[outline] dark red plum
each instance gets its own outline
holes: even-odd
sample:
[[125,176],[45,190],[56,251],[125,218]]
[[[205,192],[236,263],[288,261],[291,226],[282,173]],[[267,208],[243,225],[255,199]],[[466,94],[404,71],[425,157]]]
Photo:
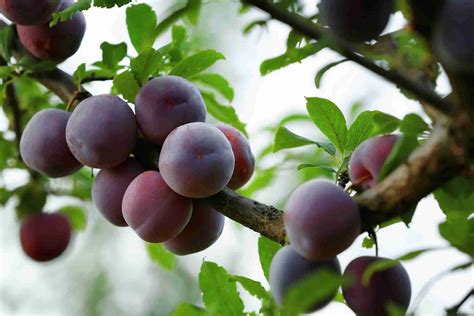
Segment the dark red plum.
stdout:
[[231,145],[223,133],[213,126],[209,124],[197,122],[184,125],[177,128],[168,136],[163,145],[160,156],[159,164],[159,168],[166,183],[177,193],[190,198],[204,198],[215,194],[225,187],[229,182],[232,176],[234,168],[234,156]]
[[331,258],[342,252],[350,246],[360,233],[361,227],[361,223],[359,211],[357,205],[348,194],[335,184],[325,181],[317,180],[313,180],[305,183],[292,192],[284,208],[284,223],[289,240],[298,253],[310,260],[319,260]]
[[[35,57],[42,60],[49,60],[58,63],[62,62],[76,53],[80,46],[86,30],[86,22],[82,12],[76,12],[70,20],[60,22],[51,28],[48,23],[30,26],[24,25],[18,25],[17,30],[20,41],[26,50]],[[59,9],[62,10],[68,7],[72,2],[64,0]]]
[[376,185],[378,181],[378,177],[383,166],[392,149],[399,137],[396,135],[386,135],[368,139],[359,145],[352,154],[349,165],[349,172],[352,183],[357,186],[365,190],[371,188]]
[[193,212],[189,222],[181,233],[172,239],[164,243],[164,245],[168,250],[177,255],[187,255],[205,250],[217,241],[221,234],[225,223],[225,217],[214,209],[203,200],[193,200]]
[[0,0],[0,12],[13,22],[20,25],[36,25],[46,23],[51,19],[52,15],[59,7],[61,0]]
[[357,258],[350,263],[343,274],[353,279],[352,284],[343,288],[343,295],[348,305],[357,315],[378,316],[389,315],[387,308],[389,304],[393,304],[405,311],[407,310],[410,302],[411,294],[411,286],[409,277],[405,269],[400,263],[388,269],[376,272],[372,276],[367,286],[362,283],[363,275],[369,265],[375,262],[388,259],[384,258],[367,256]]
[[69,243],[71,236],[71,226],[67,217],[59,213],[52,214],[41,213],[29,215],[23,219],[20,229],[20,239],[23,250],[32,260],[43,262],[52,260],[60,256],[66,249]]
[[339,37],[345,40],[353,42],[362,42],[374,39],[383,32],[388,22],[393,5],[393,0],[321,0],[321,15],[323,20],[329,27],[332,32]]
[[233,175],[227,186],[230,188],[235,190],[240,188],[246,184],[250,179],[253,173],[255,165],[255,159],[252,153],[250,145],[248,141],[240,131],[230,126],[224,124],[220,124],[215,127],[222,131],[230,143],[234,154],[235,164]]
[[441,62],[446,69],[457,73],[470,75],[474,74],[474,38],[473,34],[474,24],[474,1],[470,0],[458,0],[454,1],[447,1],[442,9],[436,25],[435,26],[433,46]]
[[190,82],[183,78],[175,76],[161,76],[150,81],[142,87],[136,98],[136,112],[139,129],[144,136],[150,141],[156,144],[161,145],[169,134],[177,127],[188,123],[197,122],[204,122],[206,118],[206,108],[202,97],[198,89]]
[[95,178],[92,190],[92,198],[97,208],[106,219],[111,223],[117,226],[128,226],[122,214],[122,203],[123,197],[127,188],[134,178],[145,171],[145,169],[139,162],[132,158],[129,159],[117,166],[109,169],[102,169]]
[[80,103],[76,108],[70,118],[66,128],[66,140],[71,151],[76,158],[85,165],[95,168],[111,168],[118,165],[126,160],[134,148],[137,136],[137,127],[135,117],[128,104],[116,96],[108,95],[99,95],[88,98]]
[[28,167],[41,173],[49,177],[62,177],[73,173],[82,167],[81,165],[72,154],[67,145],[65,134],[66,126],[71,114],[65,111],[57,109],[46,109],[38,112],[31,118],[25,128],[20,141],[20,152],[23,160]]
[[179,195],[172,191],[164,181],[159,172],[155,171],[146,171],[135,178],[128,187],[125,193],[122,204],[123,215],[128,225],[136,232],[139,237],[148,242],[156,243],[160,242],[164,242],[173,238],[183,231],[190,219],[192,214],[192,200]]
[[[270,267],[269,283],[273,298],[278,304],[282,305],[285,297],[291,288],[306,278],[319,271],[324,270],[338,274],[342,274],[338,259],[335,257],[319,261],[311,261],[299,255],[291,245],[282,248],[275,254]],[[337,293],[337,289],[331,289],[324,298],[305,312],[310,313],[321,309],[331,302]],[[321,284],[321,287],[325,287],[327,284]]]

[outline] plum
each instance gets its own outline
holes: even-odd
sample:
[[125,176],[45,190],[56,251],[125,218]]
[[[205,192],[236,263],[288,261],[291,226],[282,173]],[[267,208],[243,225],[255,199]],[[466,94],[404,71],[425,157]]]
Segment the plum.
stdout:
[[0,0],[0,12],[13,22],[20,25],[35,25],[47,23],[51,19],[52,15],[59,7],[61,3],[61,0]]
[[65,134],[66,126],[71,114],[65,111],[57,109],[46,109],[38,112],[31,118],[25,128],[20,141],[20,150],[21,156],[26,165],[32,169],[52,178],[65,176],[71,174],[80,169],[82,165],[72,154],[67,144]]
[[141,88],[136,98],[136,112],[138,125],[141,132],[148,140],[156,144],[161,145],[172,130],[182,125],[193,122],[204,122],[206,118],[206,108],[202,97],[198,89],[190,82],[183,78],[169,75],[156,78],[150,81]]
[[74,111],[69,120],[66,129],[66,139],[69,147],[75,158],[85,165],[95,168],[111,168],[118,165],[126,160],[134,148],[138,132],[135,117],[128,104],[118,97],[110,95],[97,95],[86,99],[79,104]]
[[360,233],[361,229],[361,221],[358,206],[347,193],[335,184],[320,180],[312,180],[305,183],[292,192],[284,208],[284,225],[290,242],[299,254],[310,260],[319,260],[331,258],[342,252],[350,246]]
[[156,171],[146,171],[135,178],[130,184],[126,190],[123,198],[122,205],[123,216],[128,225],[136,232],[139,237],[148,242],[156,243],[160,242],[164,242],[173,238],[183,231],[192,216],[192,200],[179,195],[171,190],[164,181],[160,173]]
[[221,131],[212,125],[200,122],[195,122],[184,125],[177,128],[169,135],[163,144],[159,160],[159,168],[164,179],[171,189],[184,196],[192,198],[204,198],[215,194],[225,187],[229,182],[233,173],[235,160],[231,145],[227,139]]
[[390,260],[385,258],[365,256],[354,259],[347,267],[343,274],[353,279],[351,284],[343,288],[343,295],[349,307],[358,315],[372,315],[380,316],[389,315],[388,308],[389,304],[393,304],[405,311],[407,310],[410,302],[411,292],[411,286],[409,277],[406,271],[400,263],[384,270],[375,272],[371,277],[368,284],[364,285],[362,280],[364,273],[370,264],[384,260]]
[[224,124],[220,124],[215,127],[222,131],[230,143],[234,154],[235,164],[233,175],[227,186],[230,188],[235,190],[240,188],[246,184],[250,179],[253,173],[255,165],[255,159],[253,155],[248,141],[240,131],[230,126]]

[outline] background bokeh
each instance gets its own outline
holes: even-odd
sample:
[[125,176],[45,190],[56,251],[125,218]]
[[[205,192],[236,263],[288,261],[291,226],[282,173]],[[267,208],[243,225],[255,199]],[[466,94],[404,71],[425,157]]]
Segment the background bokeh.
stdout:
[[[88,221],[86,230],[76,235],[66,254],[52,263],[38,264],[28,259],[22,252],[18,237],[19,228],[14,211],[14,200],[0,210],[0,315],[166,315],[181,301],[201,304],[197,276],[203,259],[216,262],[232,273],[253,278],[267,285],[259,264],[257,249],[258,234],[227,220],[223,235],[216,244],[204,252],[179,259],[176,271],[167,272],[149,260],[144,244],[130,229],[116,228],[106,222],[91,205],[87,205]],[[191,32],[193,45],[220,50],[227,58],[215,68],[230,81],[237,94],[233,103],[242,121],[246,122],[253,151],[257,154],[272,142],[274,136],[264,128],[277,126],[282,117],[294,113],[305,113],[305,96],[316,96],[332,99],[348,116],[352,109],[379,109],[400,118],[412,112],[422,115],[421,107],[415,102],[408,100],[392,85],[352,63],[344,63],[333,69],[324,77],[322,87],[317,90],[314,84],[314,74],[323,66],[340,58],[337,54],[326,50],[297,64],[263,77],[259,73],[260,61],[284,52],[288,28],[277,22],[270,22],[268,29],[257,28],[246,37],[241,33],[246,24],[261,14],[255,10],[246,15],[238,15],[239,4],[235,1],[208,1],[203,7],[200,23]],[[442,247],[447,245],[438,235],[438,225],[444,217],[433,197],[421,200],[410,229],[400,223],[379,232],[380,255],[388,257],[397,257],[409,251],[429,247]],[[60,67],[71,74],[80,63],[91,63],[101,58],[100,44],[104,41],[117,43],[128,40],[125,22],[125,8],[106,10],[93,8],[85,13],[88,25],[86,36],[80,51]],[[444,277],[432,287],[421,302],[417,310],[418,315],[442,315],[445,307],[455,304],[474,284],[473,268]],[[443,249],[431,252],[405,264],[412,281],[413,291],[412,304],[422,287],[434,276],[458,264],[466,262],[470,258],[454,250]],[[295,170],[297,163],[283,159],[282,154],[274,154],[259,163],[262,168],[280,165],[276,178],[264,189],[252,197],[263,202],[281,207],[289,193],[307,176]],[[0,184],[16,188],[27,181],[27,173],[15,170],[0,173]],[[361,247],[362,236],[339,257],[343,268],[354,257],[375,252]],[[299,134],[317,139],[322,137],[311,124],[290,124],[291,129]],[[50,197],[45,208],[50,210],[80,202],[69,198]],[[333,303],[319,315],[351,315],[351,310],[339,303]],[[169,7],[168,1],[148,1],[163,19]],[[247,311],[259,310],[259,302],[241,290]],[[110,82],[93,83],[89,88],[94,94],[109,92]],[[399,28],[404,22],[400,16],[394,15],[387,31]],[[437,88],[441,94],[449,93],[449,84],[443,75]],[[295,153],[320,155],[312,148],[294,150]],[[7,120],[0,109],[0,130],[6,130]],[[473,300],[463,307],[464,312],[474,314]],[[156,45],[164,44],[169,38],[163,37]],[[311,9],[316,1],[307,1]]]

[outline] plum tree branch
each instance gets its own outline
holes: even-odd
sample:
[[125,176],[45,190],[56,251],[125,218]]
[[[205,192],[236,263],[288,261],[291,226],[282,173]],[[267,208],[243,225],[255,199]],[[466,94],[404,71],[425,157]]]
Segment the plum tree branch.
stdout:
[[421,101],[425,101],[445,114],[451,114],[456,108],[447,101],[443,99],[432,90],[419,82],[408,77],[396,71],[387,70],[379,66],[371,60],[363,56],[353,47],[349,43],[336,39],[328,32],[324,28],[308,19],[297,14],[288,11],[266,0],[242,0],[246,3],[258,8],[267,13],[273,18],[291,27],[295,30],[304,35],[315,40],[326,38],[330,39],[329,47],[348,59],[364,67],[369,70],[417,96]]

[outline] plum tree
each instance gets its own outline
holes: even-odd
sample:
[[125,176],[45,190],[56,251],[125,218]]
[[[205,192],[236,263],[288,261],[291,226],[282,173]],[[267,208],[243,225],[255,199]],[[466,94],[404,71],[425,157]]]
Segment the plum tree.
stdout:
[[[82,12],[77,12],[68,21],[60,22],[51,28],[48,23],[36,25],[18,25],[17,30],[19,39],[26,50],[35,57],[44,60],[49,60],[58,63],[62,62],[76,53],[80,46],[86,29],[86,24],[84,16]],[[71,1],[67,0],[60,5],[59,10],[63,10],[71,4]]]
[[139,92],[136,98],[136,113],[138,125],[141,132],[148,140],[159,145],[163,143],[170,132],[179,126],[193,122],[204,122],[206,118],[206,108],[202,97],[198,89],[190,82],[183,78],[169,75],[159,77],[152,80],[145,84]]
[[215,194],[225,187],[231,178],[233,173],[235,160],[231,145],[222,132],[212,125],[200,122],[195,122],[184,125],[177,128],[168,136],[163,145],[159,161],[159,168],[166,183],[177,193],[190,198],[204,198]]
[[433,46],[442,64],[448,69],[457,73],[466,74],[474,74],[474,36],[471,34],[474,27],[474,2],[470,0],[457,0],[455,1],[447,1],[442,9],[439,17],[435,26],[433,42]]
[[21,224],[20,231],[20,239],[23,250],[33,260],[42,262],[54,259],[61,255],[65,250],[69,243],[71,235],[71,226],[67,217],[58,213],[51,214],[41,213],[28,215],[24,218]]
[[360,233],[361,225],[360,215],[357,205],[348,194],[335,184],[326,181],[316,180],[312,180],[305,183],[292,192],[284,208],[284,223],[289,240],[298,253],[310,260],[318,260],[327,259],[335,256],[349,247]]
[[396,135],[385,135],[372,138],[365,141],[356,148],[351,157],[349,165],[349,170],[350,178],[353,184],[365,190],[374,187],[378,181],[379,174],[386,160],[399,137]]
[[349,286],[343,287],[343,295],[349,307],[358,315],[378,315],[376,316],[390,315],[387,309],[390,304],[394,304],[406,312],[410,302],[411,292],[411,286],[409,277],[406,271],[400,263],[387,269],[376,272],[372,275],[368,284],[364,286],[363,279],[363,275],[369,265],[375,262],[389,259],[377,257],[364,256],[355,259],[347,266],[344,275],[350,277],[353,281]]
[[61,0],[0,0],[0,12],[13,22],[20,25],[36,25],[46,23],[51,19],[52,13],[56,11],[61,3]]
[[234,154],[235,164],[233,174],[231,179],[227,185],[230,188],[235,190],[245,185],[251,177],[253,173],[255,165],[255,159],[253,155],[248,141],[240,131],[230,126],[223,124],[219,124],[215,127],[222,131],[230,143]]
[[324,21],[329,27],[332,32],[339,37],[345,40],[355,42],[361,42],[371,40],[380,35],[387,25],[393,5],[393,0],[322,0],[321,3],[321,15]]
[[128,187],[123,197],[122,208],[124,218],[127,223],[137,234],[141,238],[146,241],[155,243],[169,240],[175,237],[183,230],[190,220],[192,213],[192,200],[179,195],[171,190],[164,181],[160,173],[156,171],[146,171],[135,178]]
[[125,102],[116,96],[108,95],[99,95],[88,98],[80,103],[76,108],[70,118],[66,128],[66,140],[71,151],[76,158],[85,165],[96,168],[110,168],[118,165],[126,160],[134,148],[137,136],[137,125],[133,112]]
[[[319,271],[325,270],[333,273],[340,274],[341,270],[338,259],[335,257],[319,261],[312,261],[305,258],[298,254],[292,246],[288,245],[280,249],[275,255],[270,266],[270,271],[269,282],[273,297],[278,304],[283,304],[285,297],[291,288],[309,276]],[[335,296],[338,289],[330,289],[316,304],[306,311],[308,313],[316,311],[326,306]],[[326,284],[321,284],[321,288],[327,286]]]
[[122,214],[122,202],[125,191],[134,178],[145,171],[145,169],[138,161],[133,158],[129,158],[129,159],[117,166],[109,169],[102,169],[95,178],[92,190],[92,198],[97,208],[108,221],[117,226],[128,226]]
[[209,247],[217,241],[221,234],[224,226],[225,220],[224,216],[213,208],[204,200],[193,200],[193,212],[190,221],[179,235],[165,242],[164,245],[168,250],[177,255],[187,255],[199,252]]
[[28,167],[50,177],[60,177],[68,175],[80,169],[81,165],[72,154],[68,147],[65,136],[66,126],[71,113],[57,109],[46,109],[38,112],[31,118],[25,128],[20,141],[20,151],[22,159]]

